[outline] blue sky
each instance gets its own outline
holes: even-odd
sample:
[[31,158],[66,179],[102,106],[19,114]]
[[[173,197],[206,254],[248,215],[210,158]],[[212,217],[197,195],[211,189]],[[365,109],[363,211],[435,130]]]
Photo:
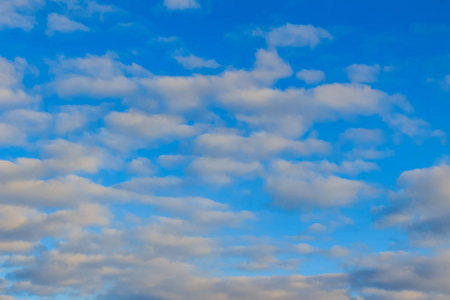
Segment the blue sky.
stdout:
[[141,0],[119,1],[95,0],[0,0],[0,169],[0,300],[68,299],[123,300],[232,299],[441,300],[450,298],[450,263],[450,164],[448,139],[450,103],[450,3],[446,1],[329,1]]

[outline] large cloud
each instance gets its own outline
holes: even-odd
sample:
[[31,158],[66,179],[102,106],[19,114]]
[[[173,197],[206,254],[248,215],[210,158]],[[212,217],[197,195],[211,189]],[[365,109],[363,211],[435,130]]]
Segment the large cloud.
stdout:
[[387,207],[375,209],[375,211],[379,216],[378,225],[383,227],[390,226],[398,226],[407,230],[411,233],[413,237],[424,242],[439,243],[446,243],[447,239],[443,239],[450,231],[450,224],[449,220],[450,212],[450,187],[448,183],[450,180],[450,165],[444,163],[432,167],[403,172],[397,181],[401,189],[391,195],[391,205]]

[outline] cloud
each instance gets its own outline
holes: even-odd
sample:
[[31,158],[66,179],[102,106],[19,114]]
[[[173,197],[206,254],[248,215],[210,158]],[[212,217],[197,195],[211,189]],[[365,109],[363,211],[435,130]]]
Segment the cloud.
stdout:
[[65,16],[59,15],[55,13],[52,13],[48,15],[47,28],[46,34],[49,36],[55,35],[53,34],[57,32],[66,33],[72,33],[76,31],[82,31],[87,32],[91,30],[86,26],[82,24],[69,19]]
[[17,58],[13,61],[8,60],[0,56],[0,107],[3,109],[7,109],[31,106],[29,105],[40,101],[40,97],[29,95],[24,89],[22,81],[23,81],[24,73],[28,65],[26,61],[21,58]]
[[324,162],[319,164],[309,163],[292,163],[285,161],[278,161],[273,164],[271,173],[267,177],[266,182],[267,188],[274,198],[273,204],[284,209],[300,209],[323,208],[346,206],[353,204],[361,198],[369,197],[377,194],[376,190],[360,180],[356,180],[344,178],[334,175],[333,173],[371,170],[376,166],[365,163],[361,164],[362,169],[358,170],[357,165],[353,164],[338,166]]
[[258,162],[240,162],[230,158],[218,158],[202,157],[194,160],[188,167],[189,171],[198,175],[208,182],[220,184],[226,184],[231,183],[233,178],[238,177],[245,177],[249,176],[250,178],[262,170],[262,165]]
[[138,76],[142,75],[142,68],[134,64],[127,66],[115,60],[116,56],[112,53],[108,53],[103,56],[88,55],[82,58],[67,59],[63,57],[56,61],[49,61],[50,68],[50,72],[55,75],[54,80],[48,84],[48,87],[62,98],[66,98],[84,96],[89,96],[97,99],[125,97],[137,91],[137,86],[130,77],[134,75]]
[[341,134],[341,138],[347,141],[349,141],[357,145],[378,145],[382,144],[385,140],[385,134],[382,130],[378,129],[356,128],[348,128],[345,132]]
[[[374,297],[369,299],[393,299],[386,297],[390,295],[396,296],[400,299],[415,299],[413,298],[405,298],[406,295],[416,296],[420,299],[443,299],[450,295],[450,291],[446,282],[448,282],[450,274],[448,270],[449,260],[448,252],[444,251],[436,255],[430,257],[409,255],[405,253],[384,253],[377,256],[369,263],[364,263],[350,275],[350,280],[353,286],[357,288],[371,288],[364,291]],[[377,294],[380,297],[376,298]],[[424,296],[422,298],[417,296]]]
[[[365,299],[448,299],[448,254],[425,248],[418,249],[424,256],[401,253],[366,254],[370,245],[351,244],[351,240],[369,232],[364,200],[376,197],[378,203],[385,201],[375,180],[385,183],[388,178],[370,173],[387,168],[386,162],[364,161],[383,158],[394,153],[387,135],[408,136],[417,142],[433,136],[445,140],[444,132],[415,117],[405,97],[386,93],[369,85],[377,79],[377,66],[353,65],[347,68],[352,83],[323,83],[324,72],[312,69],[302,70],[295,75],[311,87],[296,80],[284,47],[314,47],[333,38],[327,30],[310,25],[287,24],[264,33],[268,48],[256,50],[254,64],[245,68],[228,66],[213,75],[193,74],[182,76],[171,75],[170,70],[152,72],[131,61],[132,55],[111,53],[45,60],[50,70],[37,78],[23,77],[33,68],[23,59],[0,59],[0,142],[4,156],[0,163],[0,245],[2,278],[0,294],[37,298],[112,299],[221,299],[318,299],[354,300]],[[414,245],[447,247],[444,237],[450,233],[449,164],[441,163],[433,167],[403,172],[398,181],[398,189],[389,192],[388,206],[373,208],[377,228],[398,227],[401,231],[383,231],[377,250],[387,246],[387,239],[407,232]],[[56,0],[46,8],[62,10],[68,17],[49,12],[49,33],[90,29],[71,20],[118,11],[115,7],[88,0]],[[3,6],[0,0],[0,25],[4,16],[18,19],[3,26],[31,29],[35,21],[30,0],[14,0]],[[216,62],[191,55],[174,57],[188,70],[222,67]],[[200,1],[164,1],[168,9],[200,8]],[[296,274],[325,272],[330,269],[345,273],[305,276]],[[263,208],[248,212],[247,207],[255,203]],[[312,213],[297,215],[279,209]],[[354,224],[350,231],[342,232],[344,226]],[[302,239],[312,244],[294,242]]]
[[447,75],[441,83],[441,85],[442,89],[447,91],[448,90],[450,89],[450,75]]
[[130,180],[116,185],[117,188],[133,191],[142,192],[155,192],[164,189],[173,188],[180,185],[184,181],[178,177],[172,176],[166,177],[150,177],[134,178]]
[[179,10],[192,9],[196,9],[200,8],[200,3],[199,5],[198,0],[164,0],[164,5],[167,9],[172,10]]
[[329,32],[322,28],[311,26],[313,25],[297,25],[289,23],[285,25],[277,28],[273,28],[269,33],[267,33],[266,39],[267,45],[271,48],[292,46],[293,47],[308,47],[313,48],[319,44],[323,40],[332,40],[333,36]]
[[26,135],[16,127],[12,125],[3,123],[0,123],[0,145],[3,146],[9,145],[13,146],[17,146],[26,144]]
[[256,132],[247,137],[241,136],[234,133],[208,133],[198,136],[195,142],[195,147],[198,152],[204,154],[211,156],[222,156],[265,159],[284,153],[288,153],[300,155],[309,155],[319,153],[326,153],[330,151],[330,146],[327,142],[314,138],[310,138],[303,140],[290,140],[277,135],[264,132]]
[[141,175],[151,175],[157,172],[157,167],[148,159],[144,157],[140,157],[135,159],[128,163],[127,168],[127,172],[129,173]]
[[[114,290],[115,291],[100,299],[112,299],[116,300],[129,299],[140,299],[144,298],[155,299],[176,299],[180,295],[201,300],[205,299],[220,298],[225,300],[236,299],[248,300],[253,299],[269,300],[282,298],[287,300],[296,299],[300,296],[320,300],[330,299],[343,300],[349,300],[354,299],[345,292],[342,288],[346,277],[334,274],[313,277],[293,276],[265,277],[230,277],[232,278],[202,280],[201,278],[196,278],[181,276],[177,285],[177,289],[166,293],[162,287],[150,289],[153,283],[141,284],[150,278],[150,274],[142,273],[141,279],[135,278],[137,281],[129,281],[131,285],[127,285],[128,281],[121,282]],[[141,285],[141,289],[136,288]],[[190,287],[189,291],[186,287]]]
[[400,189],[391,195],[391,205],[384,208],[375,209],[374,212],[378,217],[378,226],[398,226],[408,231],[417,242],[439,244],[443,242],[440,237],[444,236],[450,232],[450,224],[449,220],[450,212],[450,205],[448,205],[448,200],[450,196],[450,190],[448,184],[450,177],[450,166],[444,163],[429,168],[417,169],[403,172],[398,179],[398,183]]
[[160,155],[158,158],[158,162],[162,167],[169,168],[175,168],[180,165],[185,164],[191,160],[191,156],[179,155]]
[[425,139],[434,137],[440,139],[442,144],[446,144],[446,133],[441,130],[433,130],[428,122],[418,118],[412,117],[407,116],[402,114],[393,114],[393,115],[386,117],[386,122],[392,127],[402,133],[420,142]]
[[153,115],[138,111],[133,110],[126,112],[113,112],[106,116],[105,121],[109,129],[115,132],[125,135],[138,137],[148,141],[155,140],[169,140],[186,138],[191,137],[199,133],[199,129],[194,126],[185,124],[185,120],[177,115],[157,114]]
[[57,134],[62,135],[69,133],[75,132],[84,129],[89,123],[101,118],[103,113],[104,107],[100,106],[78,105],[66,105],[59,107],[59,112],[54,114],[55,120],[54,126],[54,130]]
[[297,71],[296,77],[299,79],[304,81],[308,84],[315,84],[320,82],[324,80],[325,79],[325,75],[323,71],[317,70],[310,70],[304,69],[298,72]]
[[186,56],[174,56],[174,57],[177,61],[179,63],[185,68],[190,70],[200,68],[211,68],[215,69],[221,66],[214,60],[213,59],[209,60],[204,59],[191,54],[192,55]]
[[36,22],[33,13],[37,10],[41,8],[45,2],[44,0],[10,0],[6,1],[0,1],[0,29],[5,28],[18,28],[26,31],[30,31],[34,27]]
[[354,64],[345,68],[344,70],[347,74],[347,75],[351,82],[360,83],[371,83],[376,82],[381,69],[379,65],[375,65],[371,66],[360,64]]
[[448,297],[444,295],[430,295],[426,293],[408,290],[400,291],[389,291],[381,289],[372,288],[368,288],[363,290],[361,294],[363,295],[364,299],[371,300],[444,300]]
[[349,152],[348,155],[350,158],[361,159],[365,159],[372,160],[381,159],[395,155],[395,151],[390,149],[385,150],[367,149],[361,149],[355,148]]
[[74,232],[78,231],[86,226],[103,226],[109,224],[111,215],[107,209],[99,205],[95,204],[81,203],[75,209],[59,210],[51,213],[47,213],[26,206],[10,205],[0,205],[2,209],[2,222],[0,222],[0,236],[2,248],[6,251],[12,253],[26,253],[42,239],[47,236],[54,238],[58,238],[66,237]]
[[72,15],[75,15],[83,17],[91,17],[95,15],[99,15],[100,19],[103,19],[104,15],[108,13],[112,13],[122,11],[114,5],[108,5],[100,4],[94,0],[49,0],[65,6],[64,8]]

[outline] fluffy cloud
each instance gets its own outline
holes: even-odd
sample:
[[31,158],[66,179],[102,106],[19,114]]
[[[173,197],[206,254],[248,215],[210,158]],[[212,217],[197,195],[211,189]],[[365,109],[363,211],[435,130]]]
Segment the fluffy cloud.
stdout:
[[137,90],[136,84],[131,80],[132,75],[142,74],[142,67],[135,65],[125,65],[115,60],[116,56],[110,52],[103,56],[97,56],[89,55],[84,58],[66,59],[61,57],[58,61],[50,62],[50,71],[55,75],[54,81],[49,84],[50,89],[54,91],[61,97],[89,96],[94,98],[123,97]]
[[372,196],[376,194],[376,190],[360,180],[356,180],[344,178],[334,175],[333,173],[341,173],[365,171],[373,170],[377,165],[362,162],[343,164],[340,168],[336,165],[324,162],[318,164],[310,163],[292,163],[284,161],[278,161],[273,164],[273,170],[267,178],[267,187],[274,198],[274,205],[287,209],[308,209],[320,207],[326,207],[347,206],[357,201],[362,197]]
[[450,88],[450,75],[447,75],[442,82],[441,85],[444,90],[449,90]]
[[217,68],[221,66],[214,60],[207,60],[197,56],[190,54],[192,55],[186,56],[176,56],[174,57],[177,61],[179,63],[185,68],[190,70],[200,68]]
[[202,157],[194,160],[189,166],[189,171],[199,175],[209,182],[221,184],[226,184],[231,182],[233,177],[240,177],[253,176],[262,170],[262,165],[257,162],[242,162],[234,160],[230,158],[216,158]]
[[82,31],[86,32],[90,30],[88,27],[82,24],[69,19],[65,16],[59,15],[55,13],[53,13],[48,15],[47,28],[46,34],[50,36],[54,35],[54,33],[58,32],[67,33],[71,33],[77,31]]
[[450,196],[450,191],[448,183],[450,179],[450,167],[446,163],[429,168],[419,169],[403,172],[399,177],[398,182],[400,189],[391,195],[391,206],[384,208],[380,208],[373,210],[383,219],[378,221],[378,226],[399,226],[409,231],[415,239],[423,242],[436,243],[440,243],[445,242],[440,238],[450,232],[450,224],[449,220],[450,212],[450,207],[448,203]]
[[379,65],[375,65],[371,66],[359,64],[354,64],[349,66],[345,69],[345,71],[350,81],[358,83],[366,82],[367,83],[371,83],[377,81],[380,70],[381,69]]
[[323,39],[332,40],[333,36],[329,32],[322,28],[315,27],[311,25],[297,25],[288,23],[284,26],[272,29],[267,35],[266,39],[268,46],[272,48],[281,47],[291,46],[296,47],[303,47],[307,46],[313,48],[319,44]]
[[324,80],[325,79],[325,75],[323,71],[317,70],[310,70],[304,69],[298,72],[297,71],[296,77],[299,79],[304,81],[308,84],[315,84],[320,82]]
[[108,115],[105,120],[110,130],[129,136],[134,136],[148,140],[161,139],[161,140],[180,139],[193,136],[200,131],[195,126],[187,125],[182,118],[174,115],[167,115],[161,114],[151,115],[136,111],[130,111],[128,112],[114,112]]
[[359,145],[363,144],[364,145],[377,145],[382,144],[385,140],[385,134],[382,130],[378,129],[355,128],[348,128],[342,135],[341,133],[341,138],[345,140],[353,143]]
[[7,108],[14,108],[28,106],[32,103],[40,100],[39,97],[34,97],[28,94],[24,91],[22,82],[24,74],[25,69],[27,66],[27,62],[23,59],[17,57],[14,61],[10,61],[0,56],[0,107],[4,109]]
[[[365,290],[368,299],[392,299],[387,296],[396,296],[393,299],[427,299],[443,299],[450,295],[450,291],[446,282],[448,282],[450,274],[448,270],[449,262],[449,253],[445,251],[436,255],[430,257],[409,255],[405,253],[385,253],[378,255],[370,262],[364,262],[356,271],[351,274],[350,279],[353,286],[359,288],[371,288]],[[408,294],[413,298],[405,298]]]
[[164,6],[169,9],[172,10],[176,10],[195,9],[200,8],[200,3],[199,5],[198,0],[164,0]]
[[[389,180],[389,176],[374,176],[376,171],[393,172],[399,169],[382,162],[367,161],[394,155],[403,135],[419,142],[435,136],[445,142],[445,133],[412,115],[412,108],[404,96],[389,94],[372,86],[380,72],[380,66],[354,65],[345,68],[351,83],[323,82],[325,72],[312,69],[298,69],[293,57],[299,50],[285,47],[305,47],[301,52],[312,54],[311,49],[334,38],[328,30],[310,25],[288,24],[262,33],[268,48],[255,50],[254,66],[226,66],[212,73],[204,69],[222,67],[214,60],[193,56],[173,56],[173,49],[161,55],[168,43],[154,53],[163,69],[147,69],[131,61],[140,61],[146,67],[156,66],[132,41],[117,54],[94,48],[88,49],[92,53],[79,57],[47,55],[51,59],[29,58],[37,67],[44,61],[47,65],[33,78],[25,75],[35,68],[20,58],[0,58],[0,145],[3,157],[0,161],[0,242],[1,266],[0,295],[0,299],[16,299],[17,295],[37,299],[65,297],[80,299],[220,299],[330,299],[343,300],[402,299],[439,300],[449,297],[449,254],[444,250],[435,254],[433,245],[443,249],[449,245],[444,237],[450,232],[449,180],[450,168],[447,163],[402,173],[398,181],[399,187],[385,200],[378,185]],[[0,0],[0,28],[32,29],[37,21],[48,15],[47,34],[89,31],[85,18],[118,11],[116,7],[89,0]],[[367,254],[370,248],[387,248],[388,239],[406,238],[406,231],[414,246],[429,247],[417,249],[423,256],[405,252]],[[200,0],[163,0],[168,10],[200,9]],[[377,204],[391,201],[386,206],[373,208],[377,229],[396,227],[402,230],[372,231],[368,215],[371,204],[362,202],[375,196]],[[165,68],[165,60],[175,58],[186,70]],[[330,268],[338,273],[309,276],[299,274],[327,272]],[[376,243],[362,236],[370,233],[377,237]],[[48,4],[36,19],[32,14]],[[68,52],[66,48],[55,47],[58,53]],[[163,42],[173,41],[173,37],[158,39]],[[404,155],[405,147],[398,147],[398,152]],[[179,15],[163,13],[167,18]],[[178,38],[186,44],[191,39]]]
[[419,141],[423,141],[423,140],[431,137],[435,137],[440,139],[442,143],[446,143],[446,134],[441,130],[433,130],[428,122],[421,119],[416,118],[407,116],[402,114],[394,114],[394,115],[387,117],[387,121],[390,126],[396,129],[406,135]]
[[330,150],[330,146],[327,142],[313,138],[309,138],[301,141],[287,139],[280,136],[263,132],[253,133],[250,137],[245,137],[232,133],[223,132],[225,133],[209,133],[201,135],[196,139],[195,146],[198,152],[211,156],[223,156],[249,158],[267,158],[284,153],[289,153],[297,155],[307,155],[319,153],[326,153]]
[[4,0],[0,2],[0,28],[19,28],[27,31],[31,30],[34,26],[36,21],[33,14],[37,9],[41,8],[45,1],[43,0]]

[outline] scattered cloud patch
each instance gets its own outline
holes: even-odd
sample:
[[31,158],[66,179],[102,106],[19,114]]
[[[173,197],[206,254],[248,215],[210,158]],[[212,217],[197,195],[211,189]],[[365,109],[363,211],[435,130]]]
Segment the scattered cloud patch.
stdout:
[[351,82],[360,83],[372,83],[377,81],[381,68],[379,65],[375,65],[371,66],[362,64],[354,64],[345,68],[344,70],[347,74],[348,77]]
[[172,10],[181,10],[192,9],[196,9],[200,8],[200,3],[199,5],[198,0],[164,0],[164,5],[167,9]]
[[65,16],[60,15],[53,13],[48,15],[47,24],[47,28],[46,35],[51,36],[58,32],[65,33],[72,33],[76,31],[82,31],[87,32],[91,30],[88,27],[82,24],[69,19]]
[[215,60],[211,59],[212,60],[207,60],[197,56],[190,54],[192,55],[186,56],[176,56],[174,57],[177,61],[179,63],[185,68],[191,70],[201,68],[213,68],[211,69],[219,68],[220,66]]
[[324,80],[325,79],[325,75],[323,71],[317,70],[310,70],[304,69],[298,72],[297,71],[296,77],[301,80],[308,84],[316,84]]
[[268,32],[266,37],[266,41],[269,48],[286,47],[308,47],[313,48],[315,47],[324,40],[332,40],[333,36],[326,30],[322,28],[317,27],[310,25],[298,25],[289,23],[283,26],[275,28]]

